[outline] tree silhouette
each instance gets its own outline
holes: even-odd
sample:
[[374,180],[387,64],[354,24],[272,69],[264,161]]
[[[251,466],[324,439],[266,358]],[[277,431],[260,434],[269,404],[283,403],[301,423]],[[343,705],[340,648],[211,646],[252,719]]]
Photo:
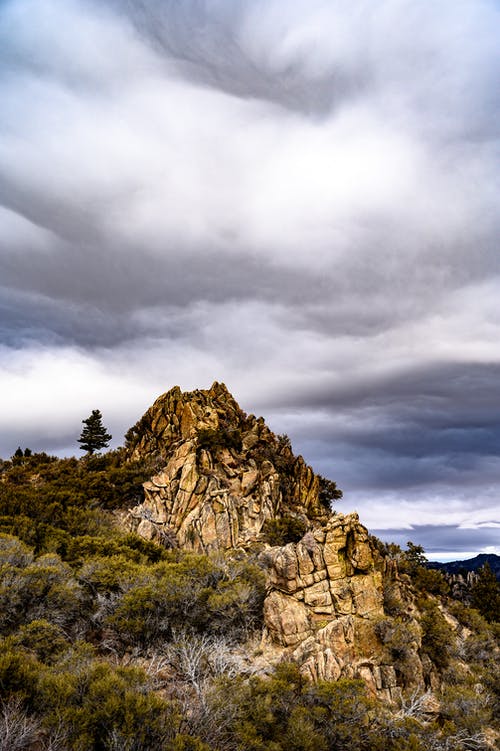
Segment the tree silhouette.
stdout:
[[106,430],[102,422],[102,414],[98,409],[92,411],[91,415],[86,419],[82,420],[84,427],[78,440],[81,445],[81,449],[86,451],[90,455],[108,446],[112,436]]

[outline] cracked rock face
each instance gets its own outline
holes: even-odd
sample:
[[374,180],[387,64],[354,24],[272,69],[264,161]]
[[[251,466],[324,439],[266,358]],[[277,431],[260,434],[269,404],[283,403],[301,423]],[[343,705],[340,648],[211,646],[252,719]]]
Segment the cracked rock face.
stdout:
[[375,633],[375,623],[384,616],[382,582],[384,562],[371,545],[367,531],[360,523],[357,514],[343,515],[331,515],[327,523],[306,533],[300,542],[268,549],[261,554],[261,560],[266,570],[271,590],[265,601],[264,612],[267,640],[282,645],[288,657],[301,665],[303,672],[313,680],[335,680],[342,676],[361,677],[373,691],[393,702],[399,694],[394,666],[386,663],[386,655]]
[[[423,667],[418,655],[420,632],[417,623],[407,679],[395,670],[386,647],[377,634],[377,622],[384,618],[383,578],[401,594],[397,569],[378,552],[356,513],[345,515],[330,512],[319,502],[320,480],[301,457],[294,457],[287,436],[275,436],[266,426],[263,419],[245,415],[223,384],[214,383],[210,390],[183,393],[177,386],[159,398],[127,435],[127,448],[132,459],[153,455],[161,469],[144,486],[144,502],[129,511],[125,524],[145,538],[203,553],[239,548],[260,549],[260,562],[267,574],[268,592],[265,601],[263,647],[280,657],[295,660],[312,680],[335,680],[341,676],[362,677],[371,689],[391,702],[397,699],[402,685],[423,685]],[[270,548],[263,530],[266,521],[281,521],[286,514],[300,520],[306,531],[301,540]]]
[[313,617],[353,615],[366,618],[383,615],[382,585],[382,572],[375,569],[375,561],[366,530],[359,522],[357,514],[332,516],[326,525],[315,531],[307,533],[300,542],[269,549],[262,555],[268,568],[269,583],[277,590],[305,604]]
[[264,523],[291,508],[300,517],[324,515],[325,511],[319,502],[319,480],[301,458],[294,457],[289,446],[267,428],[262,419],[244,414],[223,384],[215,383],[209,391],[196,391],[184,394],[177,387],[160,397],[132,431],[129,437],[132,457],[153,453],[163,457],[165,463],[160,472],[144,485],[145,498],[142,504],[130,510],[128,524],[144,537],[171,543],[200,552],[246,547],[259,539]]

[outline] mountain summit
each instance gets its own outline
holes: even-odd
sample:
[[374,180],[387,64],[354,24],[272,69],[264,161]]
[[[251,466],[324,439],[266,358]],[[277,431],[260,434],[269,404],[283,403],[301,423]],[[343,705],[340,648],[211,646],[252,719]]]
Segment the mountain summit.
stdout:
[[[288,437],[273,434],[262,418],[244,414],[224,384],[214,383],[210,389],[183,393],[178,386],[163,394],[127,434],[127,451],[132,459],[154,458],[160,470],[144,484],[145,500],[130,510],[126,519],[127,527],[148,539],[201,553],[238,550],[258,557],[267,579],[267,594],[264,605],[264,642],[266,653],[296,661],[311,679],[336,679],[343,675],[363,677],[373,691],[393,702],[404,682],[423,686],[426,680],[424,667],[418,655],[422,633],[413,617],[413,599],[398,579],[396,567],[381,553],[355,513],[344,515],[331,511],[331,502],[342,495],[333,481],[317,476],[301,457],[293,454]],[[404,679],[398,678],[392,659],[375,633],[376,624],[384,617],[384,581],[414,624],[406,651],[412,668]]]
[[247,547],[263,539],[273,520],[287,518],[289,534],[321,525],[330,515],[330,502],[341,495],[335,484],[315,474],[300,456],[295,458],[288,437],[276,435],[266,426],[264,420],[244,413],[224,385],[216,382],[208,389],[182,393],[178,386],[163,394],[127,434],[127,447],[132,458],[154,457],[162,469],[144,485],[145,501],[130,511],[129,525],[144,537],[201,552]]

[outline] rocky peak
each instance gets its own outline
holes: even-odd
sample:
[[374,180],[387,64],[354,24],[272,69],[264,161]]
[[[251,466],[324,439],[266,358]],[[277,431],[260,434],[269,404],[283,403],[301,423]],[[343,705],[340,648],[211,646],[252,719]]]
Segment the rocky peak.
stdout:
[[223,383],[214,382],[209,390],[195,390],[191,392],[182,392],[179,386],[175,386],[157,399],[138,422],[126,434],[127,448],[132,458],[137,459],[152,455],[159,458],[167,458],[177,442],[195,438],[201,430],[237,429],[246,417],[226,387]]
[[[424,687],[431,680],[432,668],[420,655],[421,629],[415,617],[414,597],[397,574],[397,568],[382,555],[355,513],[344,515],[331,512],[327,502],[341,495],[334,483],[317,476],[301,457],[294,456],[288,437],[275,435],[261,418],[245,414],[224,385],[215,382],[210,389],[183,393],[177,386],[159,398],[127,435],[127,449],[132,459],[155,458],[159,470],[144,486],[144,501],[129,511],[125,524],[147,539],[204,553],[242,548],[257,554],[267,577],[268,591],[264,606],[264,630],[262,643],[267,655],[295,660],[312,679],[335,679],[342,675],[362,677],[373,690],[393,702],[404,685]],[[389,588],[405,615],[408,633],[404,671],[395,669],[393,659],[379,633],[381,620],[389,634],[402,628],[384,613],[384,590]]]
[[300,457],[294,457],[288,437],[275,435],[265,424],[263,418],[245,414],[224,385],[216,382],[208,389],[183,393],[177,386],[158,398],[153,405],[127,434],[127,449],[132,459],[154,456],[162,469],[144,485],[145,501],[130,511],[129,522],[141,535],[202,552],[248,546],[261,539],[265,523],[290,514],[305,529],[327,518],[329,511],[320,497],[321,481]]

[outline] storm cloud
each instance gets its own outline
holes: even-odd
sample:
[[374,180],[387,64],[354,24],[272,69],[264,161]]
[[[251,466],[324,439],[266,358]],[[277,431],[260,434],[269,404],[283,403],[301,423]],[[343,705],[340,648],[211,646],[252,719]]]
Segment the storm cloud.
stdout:
[[[499,6],[495,0],[345,2],[341,0],[211,0],[129,0],[6,0],[0,8],[0,456],[9,457],[18,445],[62,454],[75,452],[82,418],[97,406],[119,445],[124,432],[160,394],[177,383],[184,389],[209,387],[213,380],[224,380],[246,411],[263,414],[273,429],[290,434],[295,450],[344,489],[343,512],[356,508],[369,528],[417,541],[437,552],[500,550],[497,535],[500,427],[499,114]],[[439,549],[433,532],[447,523],[453,531]]]

